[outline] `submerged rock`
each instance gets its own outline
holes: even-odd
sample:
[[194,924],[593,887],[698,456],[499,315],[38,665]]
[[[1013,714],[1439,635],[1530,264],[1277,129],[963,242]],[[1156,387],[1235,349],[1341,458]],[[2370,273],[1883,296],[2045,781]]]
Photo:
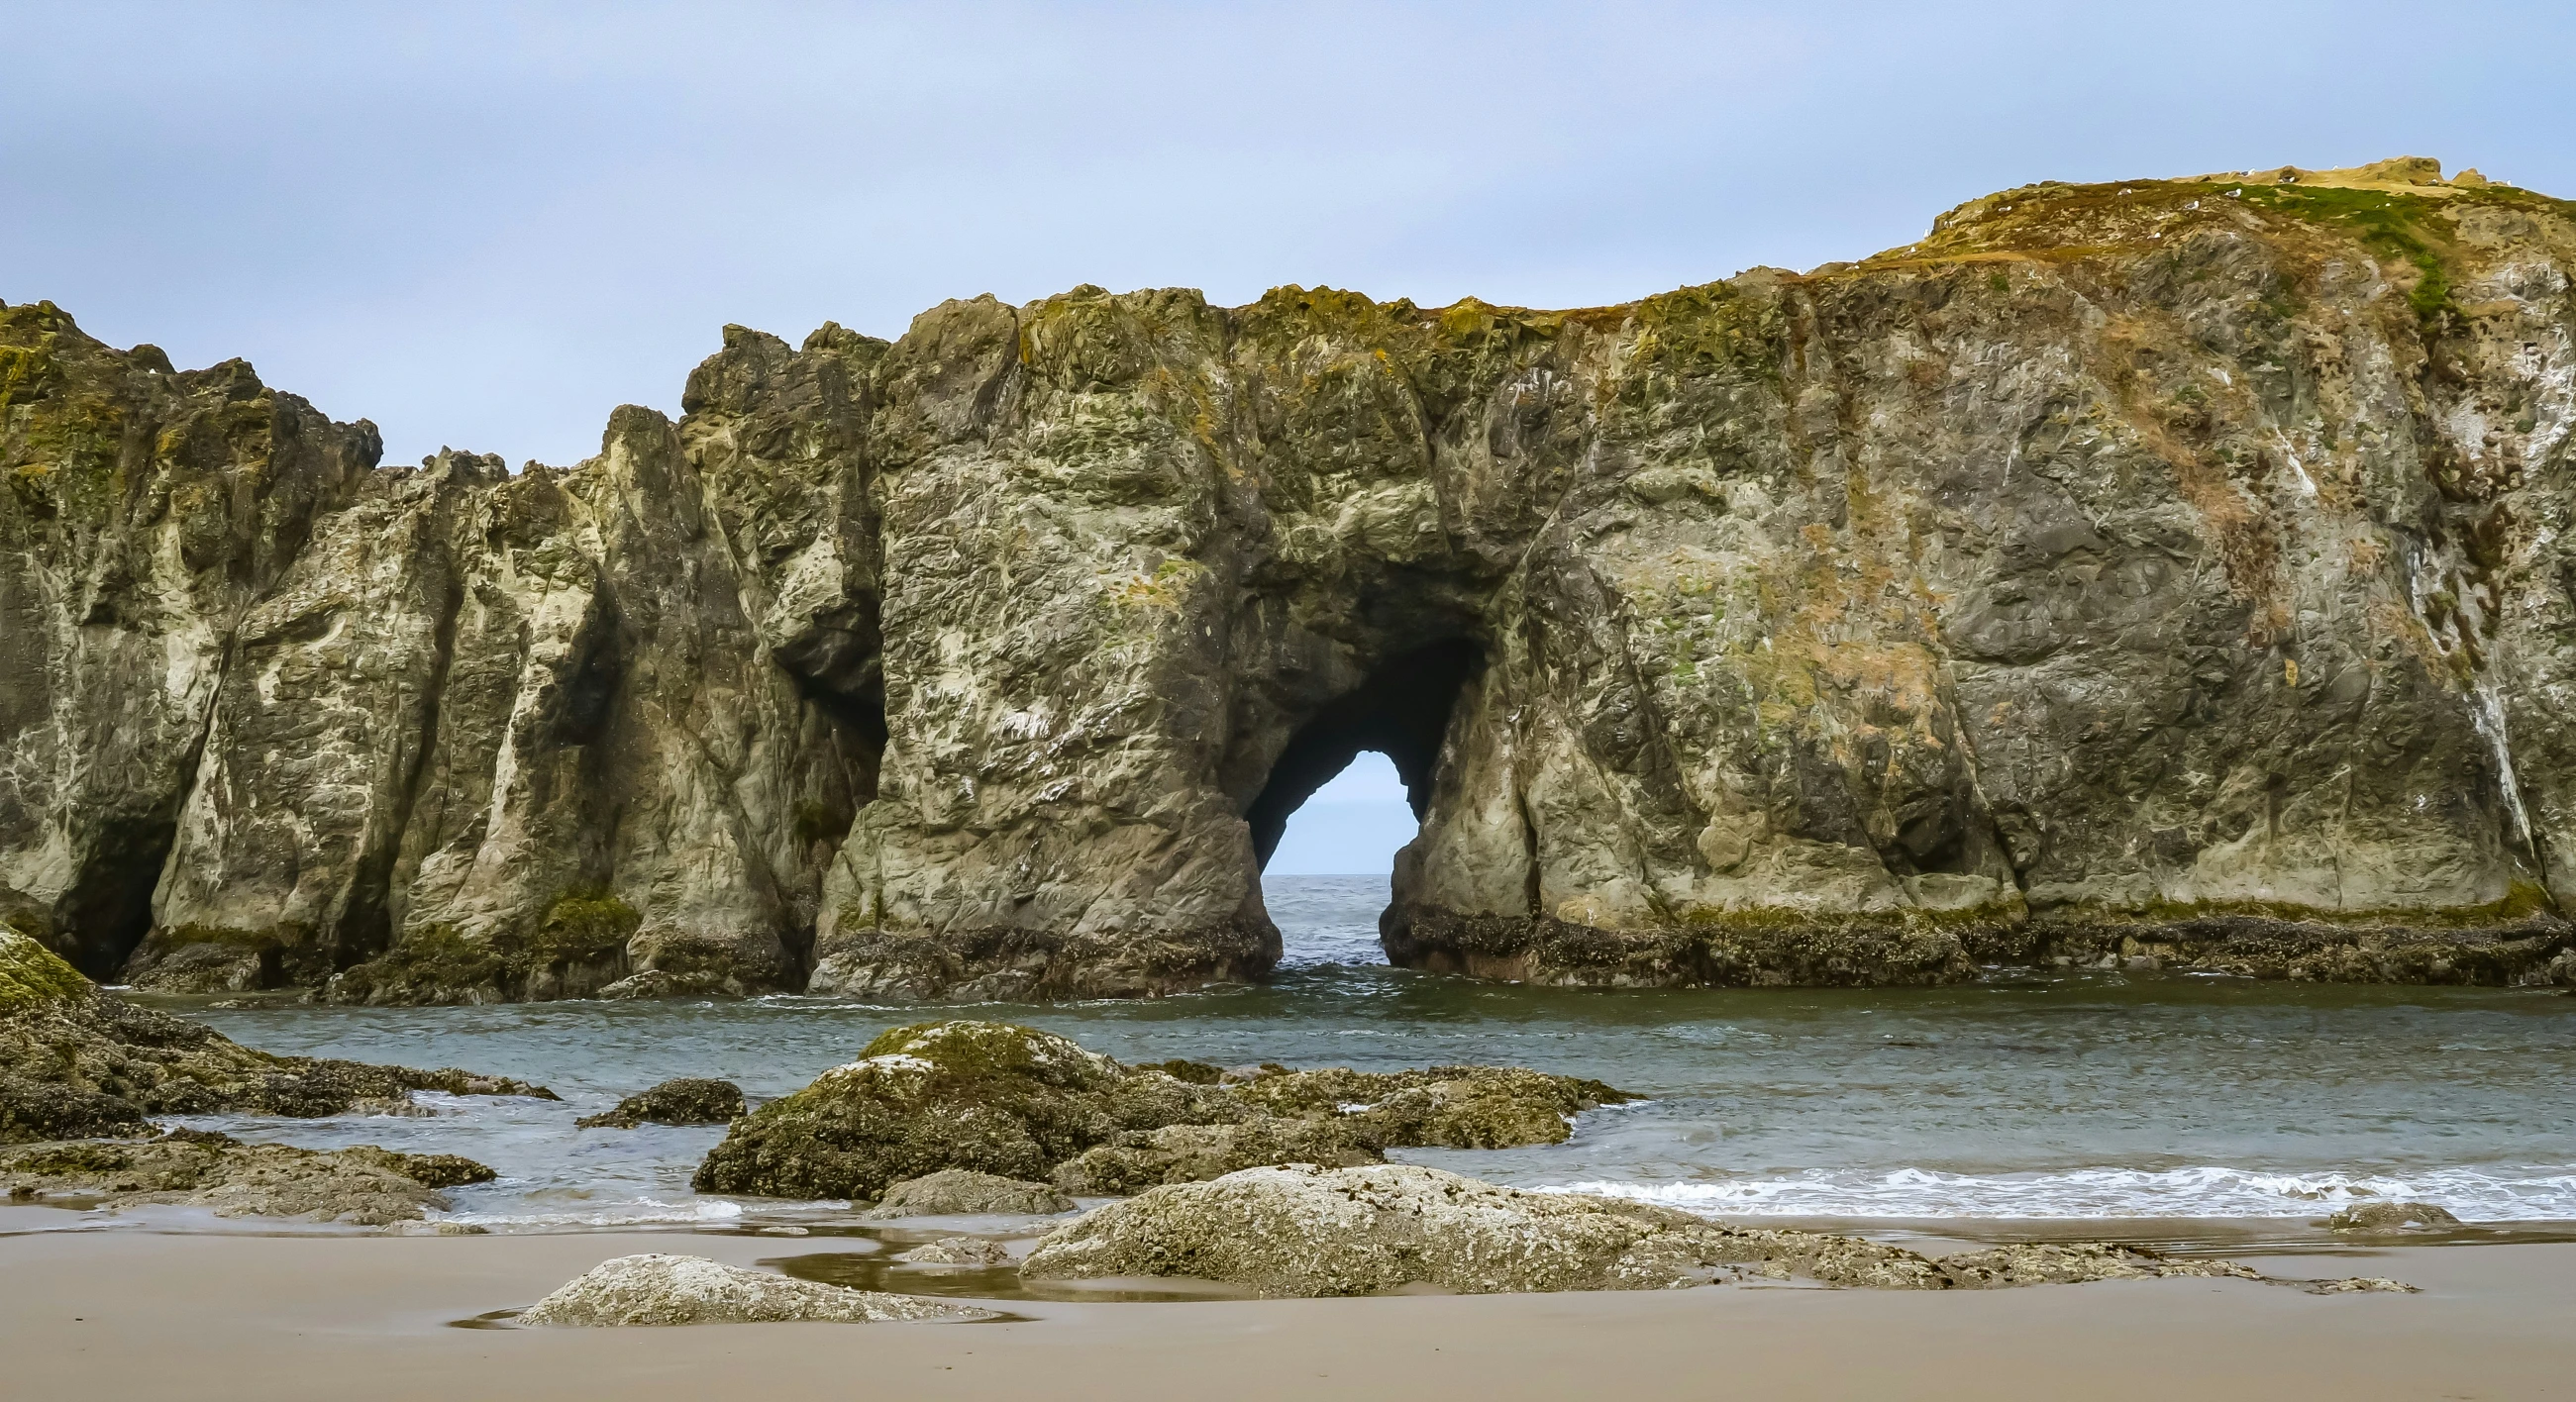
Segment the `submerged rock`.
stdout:
[[1070,1210],[1075,1204],[1048,1185],[964,1169],[947,1169],[890,1185],[879,1202],[864,1215],[884,1219],[920,1216],[999,1215],[1051,1215]]
[[209,1207],[219,1216],[286,1217],[378,1227],[424,1218],[426,1211],[450,1206],[438,1189],[492,1180],[493,1169],[455,1155],[414,1155],[368,1146],[321,1152],[273,1144],[248,1144],[217,1133],[180,1131],[149,1141],[56,1143],[0,1148],[0,1199],[73,1198],[114,1209],[148,1204]]
[[1562,1141],[1573,1111],[1629,1098],[1607,1085],[1510,1068],[1455,1067],[1386,1074],[1265,1069],[1243,1076],[1126,1066],[1054,1034],[1006,1024],[955,1020],[895,1028],[869,1043],[861,1058],[738,1120],[694,1176],[698,1190],[794,1197],[875,1197],[905,1179],[952,1168],[1032,1181],[1054,1177],[1057,1190],[1079,1194],[1123,1193],[1165,1183],[1205,1178],[1260,1164],[1304,1161],[1340,1165],[1378,1161],[1383,1147],[1423,1144],[1489,1148]]
[[2460,1219],[2444,1208],[2429,1203],[2375,1201],[2356,1204],[2337,1211],[2326,1218],[2323,1224],[2331,1230],[2364,1232],[2379,1231],[2437,1230],[2460,1226]]
[[740,1087],[727,1080],[701,1078],[673,1078],[622,1100],[613,1109],[577,1120],[577,1127],[635,1128],[647,1123],[681,1126],[723,1124],[744,1113],[746,1103]]
[[1911,1252],[1857,1239],[1790,1231],[1739,1231],[1668,1208],[1589,1195],[1523,1192],[1409,1164],[1327,1169],[1302,1166],[1247,1169],[1209,1182],[1167,1186],[1095,1210],[1044,1237],[1022,1267],[1032,1279],[1175,1275],[1214,1280],[1280,1296],[1355,1295],[1424,1284],[1462,1293],[1677,1288],[1724,1278],[1751,1266],[1843,1285],[1938,1289],[1951,1284],[1931,1261]]
[[150,1133],[147,1116],[237,1112],[308,1118],[371,1109],[407,1110],[411,1091],[556,1098],[541,1086],[453,1069],[429,1071],[319,1058],[279,1056],[243,1047],[200,1023],[131,1004],[97,987],[27,936],[0,928],[0,1143]]
[[1012,1256],[1002,1243],[988,1239],[964,1236],[955,1236],[937,1240],[898,1254],[894,1259],[912,1264],[960,1266],[992,1266],[1009,1264]]
[[989,1311],[897,1294],[858,1290],[730,1266],[700,1257],[649,1253],[606,1260],[516,1316],[520,1324],[545,1327],[667,1326],[726,1323],[949,1321],[991,1318]]

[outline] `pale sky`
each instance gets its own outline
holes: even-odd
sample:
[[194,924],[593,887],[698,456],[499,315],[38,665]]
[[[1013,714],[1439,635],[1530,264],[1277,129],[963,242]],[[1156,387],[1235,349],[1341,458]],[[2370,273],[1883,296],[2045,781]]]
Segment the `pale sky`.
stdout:
[[[1230,304],[1284,283],[1349,287],[1380,297],[1566,307],[1620,301],[1766,264],[1802,268],[1910,242],[1950,205],[2034,179],[2117,179],[2425,155],[2560,196],[2576,193],[2576,7],[2563,4],[1563,4],[1037,5],[11,4],[0,93],[0,301],[54,300],[112,344],[158,343],[183,367],[239,356],[340,419],[373,418],[395,463],[451,446],[566,464],[594,452],[610,409],[628,401],[674,411],[687,373],[731,320],[797,339],[826,319],[889,338],[939,299],[989,292],[1017,303],[1079,284],[1197,287]],[[1380,870],[1413,821],[1369,763],[1302,811],[1275,870]]]
[[136,5],[9,3],[0,96],[0,300],[53,299],[111,343],[157,342],[185,367],[238,355],[338,418],[374,418],[398,463],[449,445],[562,463],[588,455],[618,402],[675,409],[686,374],[732,320],[797,339],[826,318],[889,337],[937,300],[988,291],[1018,302],[1076,285],[1197,287],[1230,304],[1292,281],[1441,304],[1463,295],[1538,307],[1614,302],[1767,264],[1803,268],[1911,241],[1951,204],[2037,178],[2111,179],[2424,154],[2557,194],[2576,195],[2576,8],[2562,4],[1488,5]]

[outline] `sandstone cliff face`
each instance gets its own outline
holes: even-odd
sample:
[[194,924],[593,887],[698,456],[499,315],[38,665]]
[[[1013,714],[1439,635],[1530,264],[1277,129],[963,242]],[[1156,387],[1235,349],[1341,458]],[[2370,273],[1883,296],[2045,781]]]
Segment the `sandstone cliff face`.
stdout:
[[1468,302],[1435,311],[1292,287],[1231,310],[1181,290],[945,304],[891,346],[826,326],[800,349],[739,327],[690,381],[681,422],[621,409],[591,462],[519,473],[458,453],[411,471],[373,471],[373,431],[332,425],[233,366],[181,376],[95,344],[49,307],[0,309],[7,498],[0,620],[20,666],[0,680],[0,890],[12,918],[86,964],[174,987],[320,986],[374,1001],[797,987],[894,1000],[1146,994],[1264,973],[1278,952],[1258,873],[1290,810],[1361,747],[1393,755],[1425,824],[1399,861],[1385,941],[1399,963],[1569,984],[1941,981],[1997,959],[2154,959],[2303,977],[2503,981],[2532,976],[2570,943],[2559,906],[2576,893],[2576,562],[2566,558],[2576,400],[2576,211],[2557,201],[2396,161],[2360,171],[2014,190],[1951,211],[1922,244],[1800,276],[1766,270],[1620,307],[1545,314]]

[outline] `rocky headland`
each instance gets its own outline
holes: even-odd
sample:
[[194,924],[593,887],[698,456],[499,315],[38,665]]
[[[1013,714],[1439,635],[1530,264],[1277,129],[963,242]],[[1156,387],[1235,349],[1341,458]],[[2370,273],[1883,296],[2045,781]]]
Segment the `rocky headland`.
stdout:
[[1551,312],[1285,287],[1235,309],[1180,289],[944,303],[891,344],[827,325],[798,346],[737,326],[687,381],[680,418],[621,407],[588,462],[517,470],[463,451],[386,469],[372,425],[337,423],[235,362],[183,373],[151,346],[106,347],[47,302],[0,313],[0,917],[98,977],[175,991],[299,990],[361,1004],[803,989],[907,1000],[1139,995],[1262,976],[1279,951],[1258,874],[1290,811],[1361,747],[1386,750],[1409,784],[1423,831],[1399,857],[1383,942],[1400,965],[1557,984],[1882,984],[1956,980],[1993,961],[2181,966],[2298,979],[2576,983],[2576,728],[2559,698],[2575,677],[2576,206],[2408,158],[2362,168],[2017,188],[1957,207],[1912,246],[1799,274],[1767,269],[1618,306]]

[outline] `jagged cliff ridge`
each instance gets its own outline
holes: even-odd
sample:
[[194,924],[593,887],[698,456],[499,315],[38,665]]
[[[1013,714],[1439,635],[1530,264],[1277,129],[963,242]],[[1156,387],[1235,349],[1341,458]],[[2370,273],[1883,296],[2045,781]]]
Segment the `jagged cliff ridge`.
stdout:
[[681,422],[621,408],[594,460],[515,474],[463,453],[383,471],[371,427],[336,425],[233,364],[174,374],[156,350],[104,348],[49,305],[0,309],[0,642],[0,913],[95,971],[172,989],[311,986],[372,1002],[812,986],[888,999],[1140,994],[1262,974],[1277,953],[1257,874],[1289,811],[1359,747],[1387,748],[1424,814],[1384,927],[1399,963],[1566,983],[1931,982],[1990,959],[2144,957],[2306,977],[2508,981],[2564,965],[2576,878],[2576,561],[2566,544],[2576,403],[2576,206],[2401,160],[2359,170],[2020,189],[1962,205],[1918,245],[1800,276],[1765,269],[1621,307],[1539,313],[1466,302],[1435,311],[1292,287],[1231,311],[1175,290],[943,304],[891,345],[826,326],[800,349],[740,327],[690,379]]

